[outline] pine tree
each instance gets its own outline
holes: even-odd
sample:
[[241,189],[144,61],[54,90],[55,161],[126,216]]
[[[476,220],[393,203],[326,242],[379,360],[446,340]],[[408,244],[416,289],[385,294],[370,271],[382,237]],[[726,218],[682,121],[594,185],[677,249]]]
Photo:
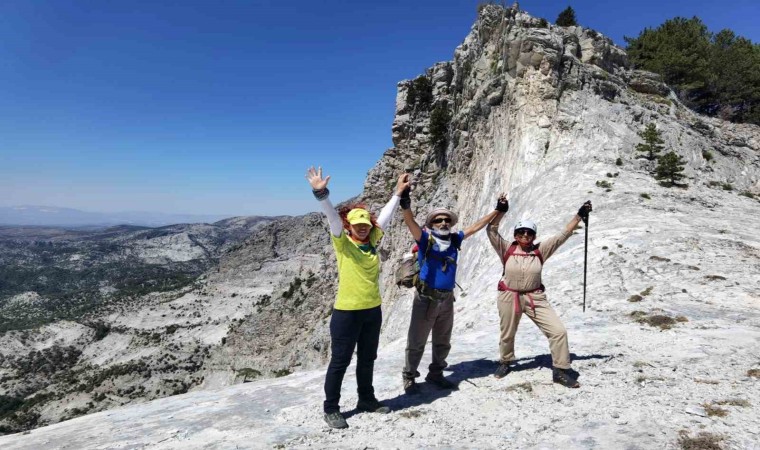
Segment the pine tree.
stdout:
[[430,119],[430,124],[429,129],[431,137],[431,142],[434,147],[439,147],[446,143],[448,132],[449,124],[451,116],[448,110],[448,106],[446,102],[441,102],[436,105],[431,114]]
[[685,161],[682,157],[671,151],[659,158],[657,167],[655,169],[655,179],[668,182],[670,186],[676,185],[678,181],[684,178],[683,174]]
[[641,157],[643,157],[650,161],[654,161],[657,157],[657,154],[663,150],[664,146],[660,144],[664,143],[661,137],[661,132],[658,131],[654,123],[649,123],[644,131],[640,132],[639,135],[645,142],[636,145],[636,151],[647,153]]
[[568,26],[574,26],[578,25],[577,23],[574,9],[569,6],[560,13],[556,21],[555,20],[556,25],[565,27]]

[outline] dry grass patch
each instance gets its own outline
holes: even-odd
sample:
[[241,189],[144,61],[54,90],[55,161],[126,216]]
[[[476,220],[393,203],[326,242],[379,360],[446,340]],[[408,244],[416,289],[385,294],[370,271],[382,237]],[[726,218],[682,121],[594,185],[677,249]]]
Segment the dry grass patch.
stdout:
[[715,404],[720,405],[738,406],[741,407],[748,407],[751,405],[750,404],[747,400],[743,399],[728,399],[724,400],[712,402]]
[[669,316],[660,314],[648,315],[644,312],[636,311],[630,315],[639,323],[646,324],[650,326],[659,328],[662,330],[666,330],[670,329],[677,323],[676,320]]
[[751,369],[747,371],[747,376],[755,378],[760,378],[760,369]]
[[532,386],[530,382],[522,382],[524,383],[520,383],[509,386],[506,389],[506,391],[511,392],[522,391],[527,392],[531,392],[533,391]]
[[675,321],[676,319],[676,322],[684,323],[685,322],[689,322],[688,318],[682,315],[678,315],[680,316],[676,316]]
[[706,379],[700,379],[696,378],[695,377],[694,382],[703,384],[718,385],[719,383],[719,381]]
[[707,403],[703,403],[701,406],[703,407],[706,413],[710,417],[716,416],[719,417],[724,417],[728,415],[728,410],[719,407],[713,404]]
[[416,410],[411,410],[409,411],[403,411],[399,413],[400,416],[406,418],[416,418],[421,416],[425,414],[425,412],[424,411]]
[[711,281],[723,280],[727,280],[727,278],[719,275],[708,275],[704,277],[704,278]]
[[695,437],[691,437],[686,430],[679,431],[679,440],[678,442],[682,450],[721,450],[724,448],[720,445],[724,438],[721,436],[713,433],[703,432],[698,433]]

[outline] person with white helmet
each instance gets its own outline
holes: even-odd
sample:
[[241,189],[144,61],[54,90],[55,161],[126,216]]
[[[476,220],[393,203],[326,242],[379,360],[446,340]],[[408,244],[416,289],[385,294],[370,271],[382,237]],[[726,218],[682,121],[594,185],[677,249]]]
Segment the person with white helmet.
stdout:
[[417,258],[420,269],[418,280],[415,285],[415,292],[405,354],[405,365],[402,372],[404,389],[407,394],[416,394],[420,391],[415,379],[421,375],[417,370],[424,352],[427,340],[432,330],[432,360],[425,380],[440,389],[455,389],[457,385],[444,377],[442,371],[447,365],[446,359],[451,348],[455,297],[453,291],[455,284],[458,254],[462,241],[482,229],[499,214],[507,212],[506,196],[501,195],[497,203],[497,209],[478,219],[474,224],[459,231],[452,231],[458,220],[457,214],[445,208],[437,208],[428,213],[425,222],[425,229],[420,228],[411,211],[411,202],[408,187],[401,195],[400,205],[403,211],[404,220],[418,247]]
[[494,374],[496,378],[504,378],[511,371],[511,362],[515,359],[514,346],[516,332],[523,313],[527,315],[548,338],[552,357],[553,371],[553,381],[567,387],[576,388],[580,386],[571,370],[571,364],[567,332],[562,322],[549,303],[541,279],[542,266],[545,262],[572,234],[581,221],[587,218],[592,209],[591,201],[587,201],[583,205],[561,233],[537,243],[534,242],[537,235],[537,225],[533,220],[521,219],[514,225],[514,241],[505,241],[497,230],[504,213],[500,213],[488,224],[487,233],[492,245],[499,255],[503,269],[502,276],[498,284],[498,293],[497,303],[500,319],[500,364]]

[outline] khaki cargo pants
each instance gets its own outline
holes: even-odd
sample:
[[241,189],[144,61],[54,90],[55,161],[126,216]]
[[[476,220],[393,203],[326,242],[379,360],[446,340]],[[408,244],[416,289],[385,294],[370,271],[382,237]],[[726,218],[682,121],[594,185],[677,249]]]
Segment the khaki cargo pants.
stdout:
[[445,298],[439,301],[422,299],[415,289],[415,293],[405,355],[405,366],[403,372],[404,378],[414,378],[420,375],[417,370],[423,355],[428,338],[432,330],[432,361],[429,367],[429,374],[440,374],[447,365],[446,360],[451,348],[450,344],[453,325],[455,298],[453,292]]
[[[567,369],[571,367],[567,331],[556,313],[547,300],[545,293],[541,292],[526,294],[519,294],[519,301],[516,309],[515,300],[516,293],[507,291],[500,291],[497,299],[497,303],[500,319],[500,339],[499,343],[500,355],[500,362],[507,363],[515,359],[514,347],[515,337],[522,314],[527,314],[548,339],[554,368]],[[533,301],[533,308],[531,304],[531,296]]]

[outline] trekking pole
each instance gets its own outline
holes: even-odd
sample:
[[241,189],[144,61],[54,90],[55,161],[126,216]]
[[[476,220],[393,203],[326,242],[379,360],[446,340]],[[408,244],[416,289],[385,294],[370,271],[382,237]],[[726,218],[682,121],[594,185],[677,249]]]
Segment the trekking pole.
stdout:
[[584,256],[584,267],[583,290],[583,311],[585,314],[586,300],[586,291],[587,269],[587,264],[588,242],[588,230],[590,215],[588,215],[584,218],[582,218],[584,222],[585,233]]

